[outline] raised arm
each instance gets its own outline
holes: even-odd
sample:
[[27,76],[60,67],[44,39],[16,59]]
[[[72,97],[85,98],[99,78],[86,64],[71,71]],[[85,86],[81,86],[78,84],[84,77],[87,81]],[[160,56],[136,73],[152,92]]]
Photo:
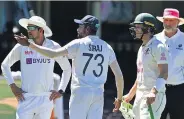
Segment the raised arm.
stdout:
[[29,46],[31,48],[44,55],[48,57],[52,58],[60,56],[66,56],[68,53],[67,49],[64,48],[64,47],[57,49],[52,49],[44,47],[37,45],[34,43],[30,43]]
[[[67,56],[69,54],[71,54],[73,57],[75,53],[76,54],[75,52],[77,51],[79,45],[77,41],[76,43],[75,40],[71,41],[70,43],[65,46],[67,47],[62,47],[58,49],[52,49],[37,45],[35,43],[31,42],[28,41],[27,37],[22,34],[20,35],[22,36],[16,35],[14,36],[15,38],[18,42],[19,43],[24,46],[27,46],[35,50],[43,55],[47,56],[48,57],[52,58],[60,56]],[[69,57],[71,57],[70,55]]]

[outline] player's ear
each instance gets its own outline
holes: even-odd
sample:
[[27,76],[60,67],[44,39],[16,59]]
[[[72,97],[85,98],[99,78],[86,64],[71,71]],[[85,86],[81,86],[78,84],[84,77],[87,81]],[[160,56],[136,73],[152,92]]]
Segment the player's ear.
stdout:
[[86,28],[86,32],[89,33],[90,33],[90,27],[88,25]]
[[40,32],[44,32],[43,28],[39,28],[39,32],[42,33]]

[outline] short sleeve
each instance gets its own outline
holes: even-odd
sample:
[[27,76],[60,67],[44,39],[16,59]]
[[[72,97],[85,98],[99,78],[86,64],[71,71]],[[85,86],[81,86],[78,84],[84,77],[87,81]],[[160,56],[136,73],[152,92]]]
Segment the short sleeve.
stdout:
[[155,49],[155,53],[154,51],[156,62],[157,60],[157,64],[167,64],[168,62],[168,52],[165,46],[163,45],[165,44],[160,43],[160,45],[159,43]]

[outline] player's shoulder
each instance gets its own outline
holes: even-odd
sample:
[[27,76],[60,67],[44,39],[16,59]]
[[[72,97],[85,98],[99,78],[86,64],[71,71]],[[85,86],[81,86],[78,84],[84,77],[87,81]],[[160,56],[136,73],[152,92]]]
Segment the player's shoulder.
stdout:
[[154,45],[163,44],[162,40],[161,42],[160,39],[159,39],[155,36],[153,36],[152,40],[154,40],[152,42]]
[[28,46],[23,46],[18,43],[14,45],[16,46],[13,47],[13,49],[23,48],[21,47],[26,47]]
[[110,50],[113,50],[112,46],[108,43],[105,41],[101,39],[100,39],[103,44]]
[[161,32],[154,35],[155,38],[163,43],[165,43],[164,32],[163,34],[164,31]]
[[99,39],[98,41],[102,43],[100,44],[104,44],[102,45],[105,46],[108,50],[113,51],[114,51],[111,45],[104,40],[100,38]]
[[158,39],[158,38],[154,36],[153,38],[152,45],[154,48],[163,47],[165,47],[164,43]]
[[59,46],[58,45],[60,46],[60,44],[55,41],[54,41],[51,39],[46,38],[45,40],[47,44],[55,46]]
[[75,43],[77,44],[78,42],[79,44],[83,42],[84,42],[85,39],[83,38],[79,39],[75,39],[70,42]]
[[184,40],[180,40],[184,38],[184,32],[183,32],[179,30],[178,33],[179,31],[179,39],[178,37],[177,41],[182,42],[184,43]]

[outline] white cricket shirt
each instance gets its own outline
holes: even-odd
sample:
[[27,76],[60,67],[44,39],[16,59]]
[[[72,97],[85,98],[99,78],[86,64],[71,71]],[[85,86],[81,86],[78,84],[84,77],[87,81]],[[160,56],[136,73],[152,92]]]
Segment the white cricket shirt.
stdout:
[[167,84],[176,85],[184,83],[184,48],[184,33],[182,32],[178,29],[177,33],[175,35],[170,38],[166,37],[164,31],[156,35],[157,39],[161,41],[165,44],[168,49],[169,58],[168,61],[168,75]]
[[[22,90],[28,93],[37,93],[48,92],[53,89],[53,82],[54,84],[53,75],[53,70],[55,61],[57,61],[57,62],[63,70],[63,74],[64,73],[68,75],[64,79],[69,81],[70,75],[65,72],[71,69],[70,64],[67,58],[65,57],[58,57],[54,59],[49,58],[44,56],[37,52],[26,46],[21,46],[20,44],[16,44],[14,47],[4,60],[1,67],[4,75],[8,82],[8,84],[12,84],[14,81],[11,72],[10,68],[15,62],[20,60],[21,68],[21,77],[22,81],[21,82],[21,86]],[[59,44],[51,40],[47,39],[45,39],[42,46],[54,49],[58,48],[61,46]]]
[[77,39],[72,41],[67,45],[65,47],[68,51],[68,58],[73,59],[72,62],[72,76],[71,89],[77,88],[78,87],[82,87],[103,88],[107,78],[108,67],[112,62],[116,60],[116,57],[114,52],[112,48],[109,44],[102,40],[97,36],[88,36],[86,37],[81,39]]
[[141,46],[139,49],[137,57],[137,78],[138,84],[137,88],[141,90],[149,90],[153,88],[154,85],[155,87],[156,81],[159,75],[159,71],[158,64],[167,64],[168,62],[168,57],[167,50],[163,43],[155,38],[154,36],[145,46]]

